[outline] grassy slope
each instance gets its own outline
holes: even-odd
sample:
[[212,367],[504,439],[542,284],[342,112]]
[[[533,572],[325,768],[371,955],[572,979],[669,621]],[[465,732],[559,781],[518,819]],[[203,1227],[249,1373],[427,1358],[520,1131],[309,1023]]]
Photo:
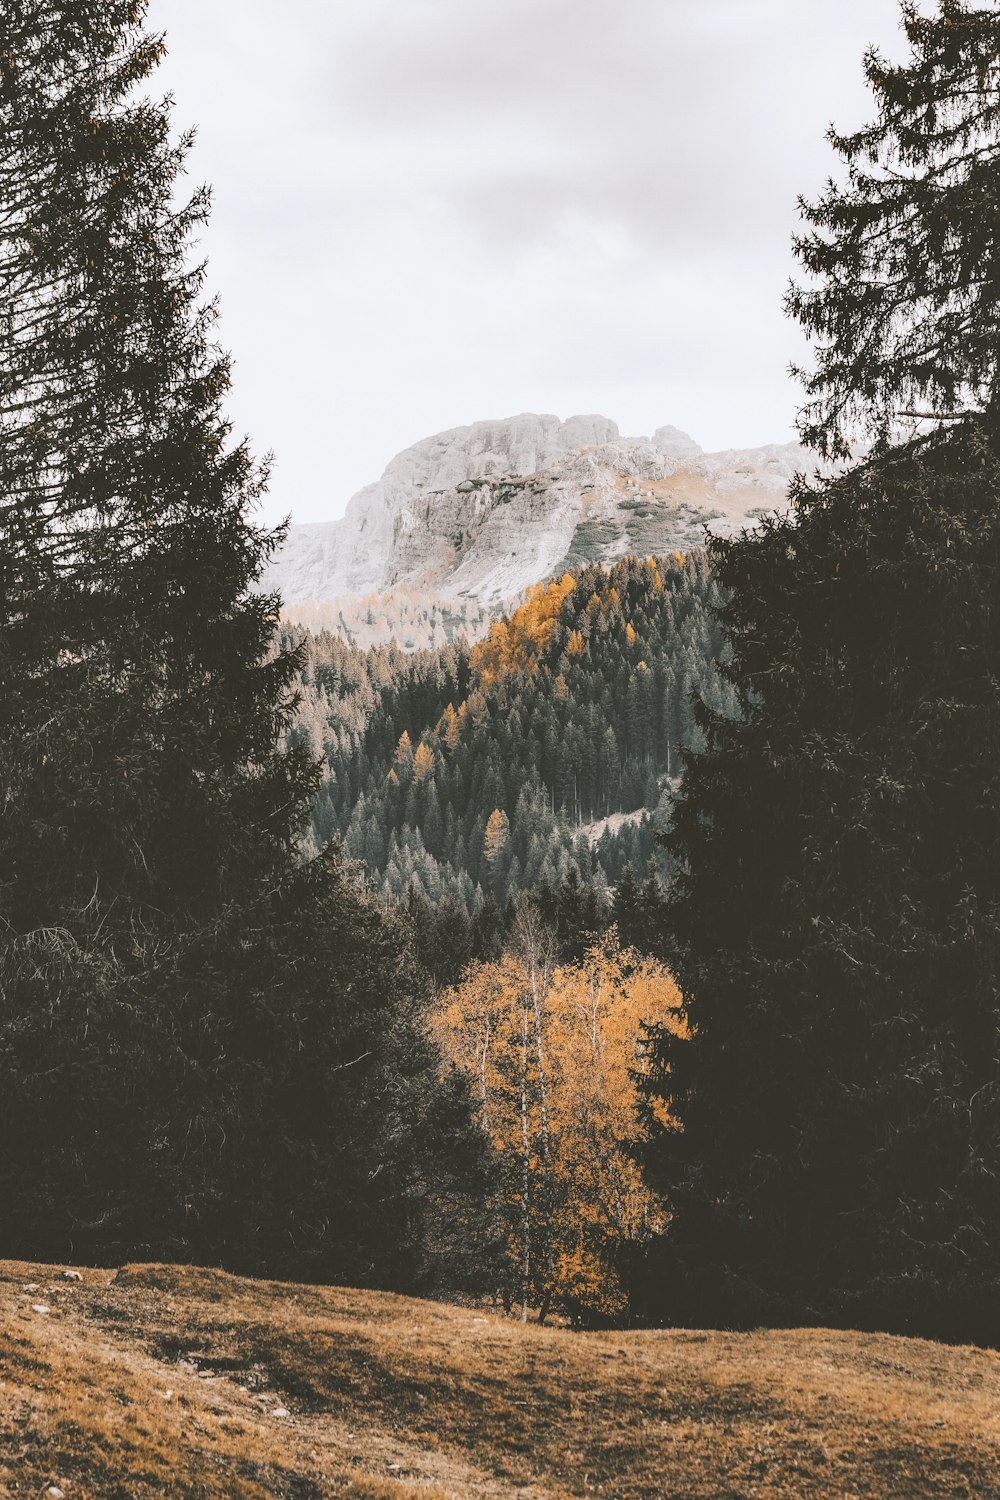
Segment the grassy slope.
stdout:
[[156,1267],[84,1272],[82,1282],[63,1282],[57,1269],[5,1263],[0,1264],[0,1495],[40,1497],[55,1482],[69,1500],[150,1500],[155,1497],[350,1497],[354,1500],[474,1500],[478,1497],[728,1497],[838,1497],[1000,1497],[1000,1358],[991,1352],[878,1336],[828,1332],[585,1334],[514,1325],[476,1312],[380,1294],[243,1281],[215,1272]]

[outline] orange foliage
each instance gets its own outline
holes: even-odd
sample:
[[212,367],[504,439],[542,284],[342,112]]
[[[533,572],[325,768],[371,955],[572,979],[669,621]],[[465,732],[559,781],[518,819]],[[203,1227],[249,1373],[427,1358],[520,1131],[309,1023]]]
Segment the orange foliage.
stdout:
[[418,747],[413,760],[413,778],[417,785],[424,782],[434,775],[435,765],[434,753],[425,743],[421,743]]
[[508,621],[499,622],[492,627],[487,638],[474,648],[471,659],[472,669],[483,684],[516,672],[532,672],[537,670],[539,656],[551,640],[563,601],[576,585],[568,573],[558,580],[536,585],[529,589],[525,602]]
[[663,1227],[662,1208],[644,1181],[632,1149],[643,1133],[636,1078],[646,1068],[643,1022],[660,1022],[680,1031],[679,991],[663,966],[620,947],[612,931],[575,964],[554,968],[537,942],[492,963],[473,965],[458,986],[443,996],[433,1025],[446,1058],[467,1072],[480,1105],[480,1120],[501,1159],[493,1214],[506,1246],[511,1270],[510,1299],[609,1314],[621,1311],[625,1297],[613,1267],[614,1250],[624,1242],[641,1242]]
[[449,750],[454,750],[460,742],[461,732],[460,716],[456,713],[453,704],[449,703],[441,721],[439,725],[439,731],[446,746]]
[[496,809],[491,815],[486,827],[484,839],[484,853],[488,862],[493,865],[507,843],[509,836],[509,824],[507,816],[502,810]]

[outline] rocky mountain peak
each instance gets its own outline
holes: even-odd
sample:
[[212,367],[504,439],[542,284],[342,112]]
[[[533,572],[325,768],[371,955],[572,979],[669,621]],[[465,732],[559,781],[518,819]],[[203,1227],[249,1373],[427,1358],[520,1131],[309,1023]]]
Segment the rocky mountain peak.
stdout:
[[651,438],[652,446],[669,458],[681,462],[701,457],[704,450],[687,434],[674,426],[666,425],[657,429]]
[[689,548],[702,542],[705,528],[726,533],[754,523],[762,511],[780,507],[793,472],[808,465],[809,457],[795,444],[709,454],[677,427],[661,426],[651,437],[622,437],[616,422],[599,415],[577,415],[564,420],[550,414],[523,413],[506,419],[482,421],[427,437],[393,458],[381,478],[352,497],[341,521],[292,527],[285,547],[269,568],[266,583],[280,591],[287,607],[398,588],[424,589],[446,600],[501,605],[517,597],[526,586],[576,563]]

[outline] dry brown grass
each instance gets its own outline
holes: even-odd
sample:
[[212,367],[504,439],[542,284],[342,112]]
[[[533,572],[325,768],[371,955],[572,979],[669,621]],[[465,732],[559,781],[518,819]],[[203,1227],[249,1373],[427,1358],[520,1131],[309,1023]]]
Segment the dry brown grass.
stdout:
[[559,1500],[571,1496],[748,1500],[922,1500],[926,1497],[1000,1498],[1000,1358],[992,1352],[889,1337],[813,1330],[748,1334],[670,1332],[592,1335],[511,1324],[484,1313],[375,1293],[245,1281],[216,1272],[157,1266],[83,1272],[82,1282],[62,1281],[57,1268],[0,1263],[0,1494],[39,1498],[54,1484],[71,1500],[147,1500],[163,1496],[219,1500],[344,1496],[348,1500]]

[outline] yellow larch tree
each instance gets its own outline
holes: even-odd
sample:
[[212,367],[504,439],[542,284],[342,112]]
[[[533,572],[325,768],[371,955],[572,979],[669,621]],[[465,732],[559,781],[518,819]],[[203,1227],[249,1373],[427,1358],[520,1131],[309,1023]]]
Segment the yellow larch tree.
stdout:
[[409,775],[412,767],[413,757],[413,751],[412,742],[408,731],[404,729],[399,739],[394,756],[394,764],[402,772]]
[[536,1261],[541,1241],[541,1227],[537,1223],[539,1201],[547,1196],[539,1181],[541,1162],[537,1148],[539,1105],[537,1079],[532,1068],[530,988],[521,961],[508,952],[500,961],[472,964],[459,986],[442,994],[431,1024],[446,1062],[466,1072],[479,1106],[479,1123],[496,1150],[497,1170],[488,1216],[495,1249],[500,1249],[498,1290],[508,1312],[519,1302],[522,1319],[526,1318],[530,1299],[544,1297],[545,1290]]
[[461,738],[461,720],[452,703],[449,703],[438,726],[438,732],[448,750],[452,751],[457,748]]
[[487,637],[474,648],[471,659],[473,671],[483,685],[516,672],[532,672],[537,670],[539,657],[551,640],[563,601],[576,585],[572,576],[566,572],[560,579],[529,587],[525,601],[506,622],[499,622],[492,627]]
[[553,1304],[585,1317],[620,1314],[626,1297],[613,1263],[621,1246],[641,1243],[663,1227],[663,1209],[645,1182],[634,1151],[644,1137],[637,1078],[645,1070],[644,1023],[660,1023],[680,1031],[679,993],[668,972],[654,961],[620,947],[613,931],[589,949],[579,963],[554,966],[551,939],[528,907],[516,925],[511,947],[498,962],[472,965],[458,986],[442,995],[433,1025],[445,1057],[467,1073],[480,1104],[480,1122],[498,1154],[498,1176],[490,1212],[496,1238],[503,1244],[506,1274],[499,1289],[508,1308],[536,1306],[542,1319]]
[[509,840],[509,821],[505,812],[500,809],[495,809],[488,820],[484,837],[484,855],[490,865],[494,864]]
[[413,780],[419,784],[424,782],[434,775],[435,767],[435,758],[434,753],[426,743],[420,742],[413,759]]
[[550,1053],[558,1080],[556,1126],[564,1191],[573,1212],[563,1215],[556,1273],[562,1299],[570,1305],[608,1313],[619,1311],[624,1301],[622,1287],[611,1265],[616,1246],[642,1243],[663,1227],[663,1210],[645,1181],[634,1150],[644,1136],[636,1079],[646,1070],[645,1024],[659,1022],[680,1031],[680,993],[664,966],[619,945],[614,931],[589,948],[579,963],[556,970],[549,1001],[552,1019]]

